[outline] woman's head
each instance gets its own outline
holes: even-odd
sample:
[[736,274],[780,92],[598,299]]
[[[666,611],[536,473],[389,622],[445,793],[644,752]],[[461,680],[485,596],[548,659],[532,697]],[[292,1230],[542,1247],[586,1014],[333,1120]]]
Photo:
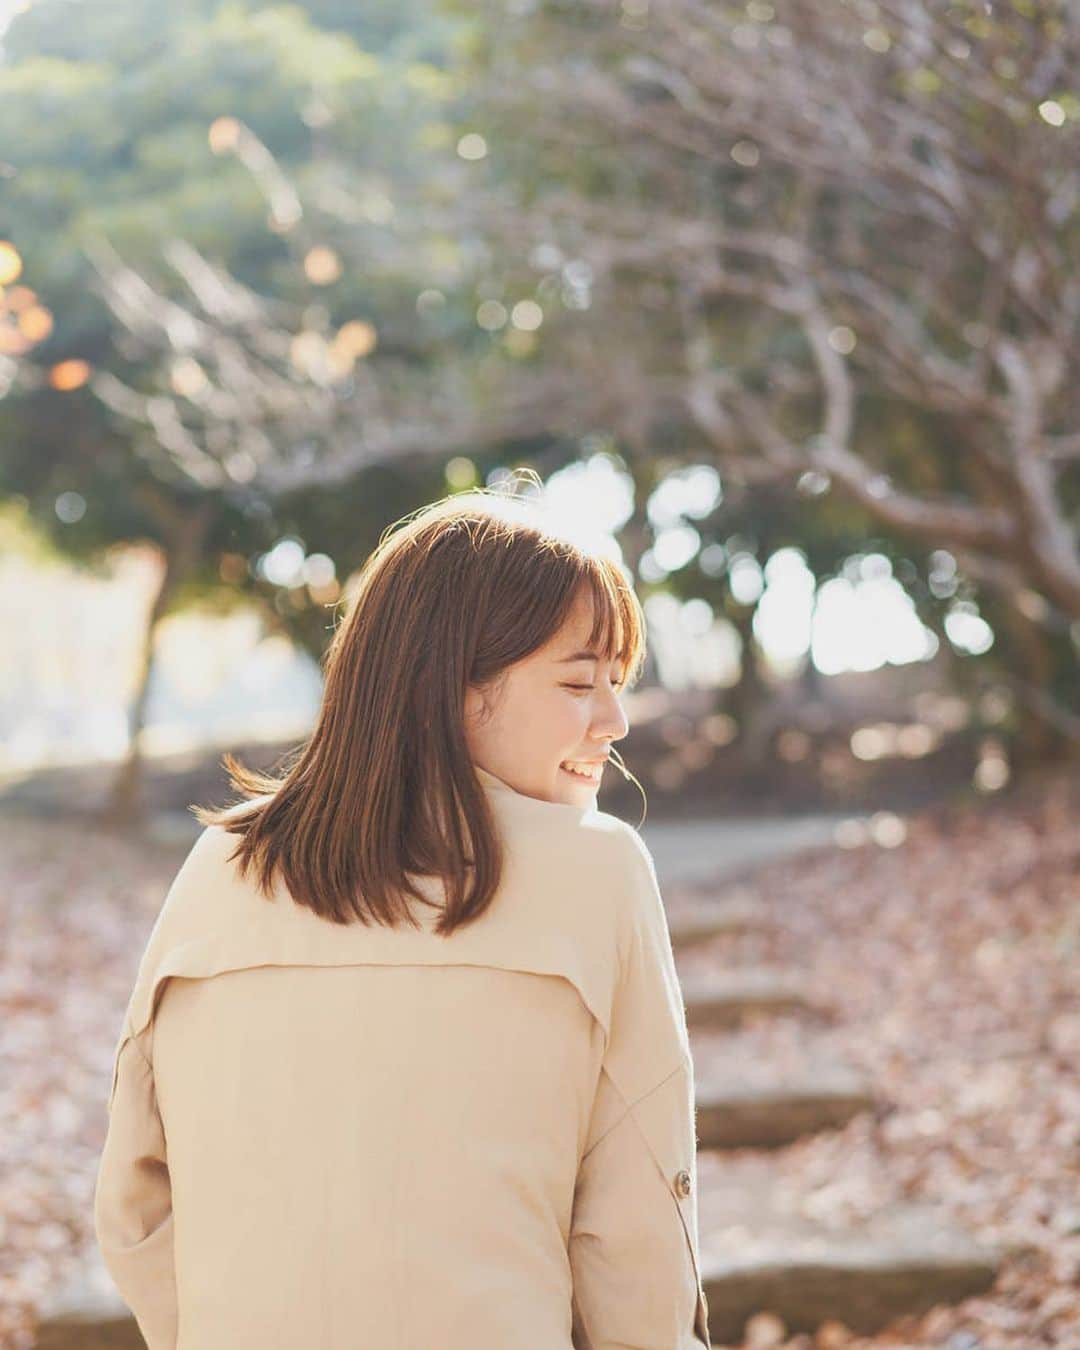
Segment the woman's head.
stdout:
[[489,687],[469,685],[464,695],[465,737],[471,760],[522,793],[542,800],[587,805],[596,794],[615,741],[625,736],[629,726],[618,697],[626,682],[627,658],[602,631],[603,616],[611,612],[585,581],[575,594],[571,608],[550,637],[539,647],[501,671]]
[[326,656],[323,700],[313,733],[290,769],[279,780],[250,772],[227,755],[225,762],[236,787],[257,801],[223,811],[195,810],[203,824],[219,823],[244,837],[237,851],[243,867],[256,858],[265,888],[278,865],[294,898],[339,923],[366,912],[388,921],[405,912],[395,897],[405,892],[421,898],[409,877],[438,876],[447,881],[441,932],[481,913],[494,894],[502,859],[493,818],[474,766],[484,768],[527,796],[584,806],[594,799],[597,785],[566,770],[567,761],[602,760],[628,728],[617,694],[638,677],[644,657],[644,624],[640,604],[618,563],[559,534],[532,500],[482,489],[441,499],[389,527],[363,568]]

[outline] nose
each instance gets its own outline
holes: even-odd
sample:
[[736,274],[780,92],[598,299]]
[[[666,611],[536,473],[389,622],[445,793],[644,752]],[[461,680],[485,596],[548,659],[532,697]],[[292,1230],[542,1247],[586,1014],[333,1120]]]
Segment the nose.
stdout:
[[624,709],[614,691],[609,691],[606,699],[602,701],[591,725],[591,735],[598,740],[618,741],[625,737],[629,729],[629,723]]

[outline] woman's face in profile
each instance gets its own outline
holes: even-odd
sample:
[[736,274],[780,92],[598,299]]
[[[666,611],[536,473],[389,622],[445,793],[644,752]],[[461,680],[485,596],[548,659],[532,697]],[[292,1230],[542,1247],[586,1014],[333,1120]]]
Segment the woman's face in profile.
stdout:
[[467,688],[464,709],[466,737],[472,761],[523,794],[544,800],[580,806],[590,805],[595,798],[611,743],[627,735],[628,723],[618,695],[624,672],[619,661],[586,654],[587,638],[591,624],[591,597],[580,599],[563,627],[546,645],[501,673],[493,689]]

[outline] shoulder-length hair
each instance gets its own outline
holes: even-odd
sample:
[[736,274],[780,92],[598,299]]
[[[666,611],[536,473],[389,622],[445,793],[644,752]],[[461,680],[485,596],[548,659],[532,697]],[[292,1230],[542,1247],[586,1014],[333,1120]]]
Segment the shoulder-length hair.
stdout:
[[[324,692],[313,732],[278,777],[250,770],[226,752],[222,760],[232,786],[247,800],[222,808],[191,807],[203,826],[218,825],[241,839],[228,860],[237,860],[242,875],[254,867],[261,892],[269,897],[278,869],[293,900],[335,923],[416,921],[405,895],[443,910],[433,931],[444,936],[483,913],[496,893],[504,857],[492,809],[468,753],[463,720],[466,685],[485,686],[556,635],[584,587],[594,603],[589,647],[620,663],[627,686],[639,678],[646,654],[643,610],[621,563],[550,528],[532,501],[501,490],[477,489],[443,498],[388,526],[359,573],[348,614],[338,623],[324,658]],[[412,877],[441,877],[443,902],[435,905],[417,889]]]

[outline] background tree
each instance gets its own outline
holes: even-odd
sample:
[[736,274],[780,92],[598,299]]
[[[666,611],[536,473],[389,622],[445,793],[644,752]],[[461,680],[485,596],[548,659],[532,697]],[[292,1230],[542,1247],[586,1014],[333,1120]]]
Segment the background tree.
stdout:
[[[167,612],[193,598],[227,590],[273,601],[275,617],[313,645],[326,642],[326,605],[267,583],[247,563],[298,524],[277,500],[286,489],[305,502],[305,534],[320,533],[314,502],[336,522],[335,556],[349,569],[369,552],[395,501],[404,511],[443,479],[433,461],[372,475],[371,468],[429,445],[434,433],[450,446],[453,373],[435,364],[416,330],[415,283],[399,250],[376,247],[391,238],[396,181],[407,204],[440,187],[445,135],[431,136],[444,90],[426,56],[446,42],[439,22],[424,23],[408,6],[369,7],[361,17],[334,10],[210,4],[114,7],[94,25],[82,24],[66,0],[48,0],[18,16],[5,34],[0,101],[9,144],[4,223],[8,288],[0,344],[7,397],[0,401],[0,494],[22,498],[61,551],[87,561],[118,540],[149,538],[163,551],[161,587],[151,607],[131,720],[131,753],[117,784],[110,812],[130,815],[138,802],[139,742],[156,625]],[[346,150],[325,162],[320,143],[329,125],[345,127]],[[333,241],[345,232],[368,265],[348,272]],[[350,475],[356,478],[347,520],[333,484]],[[348,406],[350,434],[340,434],[341,412]]]
[[[623,416],[650,445],[677,437],[721,467],[726,484],[787,483],[815,496],[840,495],[872,529],[921,550],[947,550],[997,613],[1016,688],[1060,728],[1073,726],[1068,708],[1047,703],[1046,691],[1073,702],[1080,598],[1077,289],[1078,101],[1067,82],[1080,54],[1080,14],[1064,3],[926,6],[916,0],[846,4],[598,3],[486,6],[476,49],[473,117],[492,130],[492,177],[516,181],[515,209],[485,212],[507,266],[543,259],[561,273],[562,287],[549,287],[542,361],[586,366],[595,385],[619,388]],[[568,323],[567,290],[580,292]],[[1021,674],[1038,669],[1042,690]]]

